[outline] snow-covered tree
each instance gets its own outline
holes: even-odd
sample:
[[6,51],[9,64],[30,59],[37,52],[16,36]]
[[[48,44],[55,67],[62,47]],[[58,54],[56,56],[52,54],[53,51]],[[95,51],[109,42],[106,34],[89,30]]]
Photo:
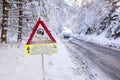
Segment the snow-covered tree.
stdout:
[[1,38],[1,42],[5,42],[6,44],[7,40],[7,35],[8,23],[8,12],[9,2],[8,4],[7,0],[3,0],[3,16],[2,20],[3,18],[2,23],[2,27]]
[[22,42],[22,32],[23,20],[22,22],[23,18],[23,6],[22,1],[24,0],[19,0],[18,9],[19,7],[19,21],[18,34],[18,42]]
[[97,27],[97,34],[100,34],[105,31],[107,32],[106,35],[106,37],[111,38],[112,37],[117,38],[119,35],[119,30],[120,22],[119,24],[120,20],[119,16],[120,16],[118,11],[117,11],[119,8],[118,4],[117,6],[118,1],[109,1],[109,5],[107,9],[108,11],[107,15],[106,13],[103,19],[102,17],[100,24],[99,22],[100,25]]

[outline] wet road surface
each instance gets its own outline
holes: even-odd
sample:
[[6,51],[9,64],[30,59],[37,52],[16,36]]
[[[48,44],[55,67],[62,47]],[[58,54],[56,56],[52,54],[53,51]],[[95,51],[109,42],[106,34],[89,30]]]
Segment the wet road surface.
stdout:
[[99,46],[95,44],[89,43],[84,42],[78,39],[74,39],[67,41],[70,45],[74,46],[74,48],[75,48],[80,52],[81,52],[95,64],[101,68],[102,70],[103,71],[114,80],[120,80],[120,51],[113,50],[108,48]]

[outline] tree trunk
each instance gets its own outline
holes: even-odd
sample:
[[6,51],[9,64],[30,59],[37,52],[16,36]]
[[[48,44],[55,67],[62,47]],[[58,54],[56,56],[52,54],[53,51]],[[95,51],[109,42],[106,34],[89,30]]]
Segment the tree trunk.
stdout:
[[9,5],[7,1],[5,0],[3,0],[3,14],[2,27],[1,38],[1,42],[5,42],[6,44],[7,40],[7,30],[8,18],[8,7]]
[[[18,4],[19,12],[19,22],[18,35],[18,42],[22,42],[22,23],[23,17],[22,19],[23,13],[22,7],[23,7],[22,3],[20,3]],[[22,2],[22,0],[19,0],[19,2]]]

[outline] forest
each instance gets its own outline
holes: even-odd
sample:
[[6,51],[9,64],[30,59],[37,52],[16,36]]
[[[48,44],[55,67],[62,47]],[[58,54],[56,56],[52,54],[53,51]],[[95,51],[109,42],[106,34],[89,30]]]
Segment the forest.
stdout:
[[19,42],[23,42],[21,41],[24,40],[29,36],[30,32],[33,28],[38,18],[42,18],[52,31],[56,31],[56,32],[60,33],[63,27],[66,27],[72,30],[73,33],[80,35],[82,34],[87,35],[96,35],[96,37],[104,33],[104,37],[108,38],[109,39],[116,39],[120,37],[120,0],[58,0],[60,1],[54,0],[3,0],[1,1],[0,2],[0,32],[1,37],[0,38],[2,43],[5,42],[5,43],[13,41]]

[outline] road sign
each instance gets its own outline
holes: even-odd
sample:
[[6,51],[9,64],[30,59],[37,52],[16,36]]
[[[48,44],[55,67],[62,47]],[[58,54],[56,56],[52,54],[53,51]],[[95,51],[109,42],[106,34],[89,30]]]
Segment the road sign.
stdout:
[[26,44],[26,53],[27,55],[38,54],[50,54],[58,52],[57,51],[58,45],[56,41],[46,26],[43,21],[39,18],[35,26],[34,27],[34,28]]

